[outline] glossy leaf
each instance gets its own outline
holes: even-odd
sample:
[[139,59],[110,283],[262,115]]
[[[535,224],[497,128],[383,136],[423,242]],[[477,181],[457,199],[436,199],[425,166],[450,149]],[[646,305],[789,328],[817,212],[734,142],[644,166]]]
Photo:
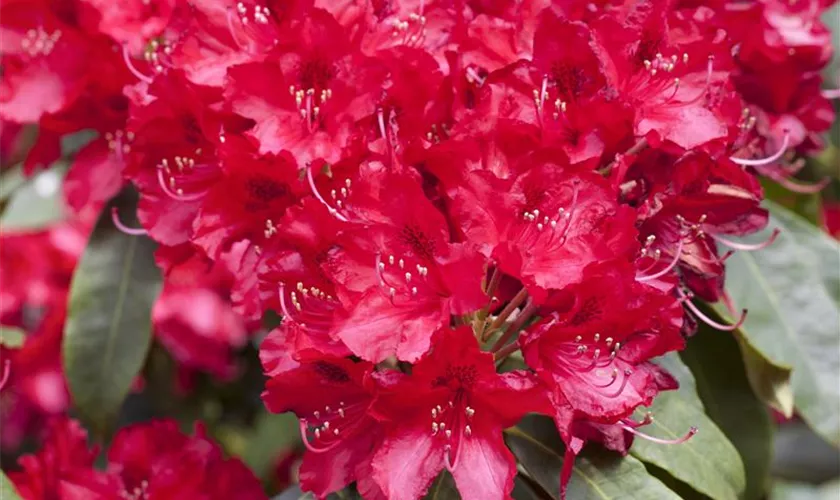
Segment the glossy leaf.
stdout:
[[656,360],[681,383],[679,390],[662,392],[655,400],[651,408],[654,418],[653,422],[640,430],[646,433],[664,439],[673,440],[683,437],[692,425],[698,428],[698,433],[682,444],[664,445],[644,439],[635,439],[630,452],[633,456],[667,471],[672,476],[711,498],[718,500],[735,500],[743,493],[746,483],[744,467],[738,452],[725,435],[705,413],[704,407],[697,394],[694,378],[689,370],[680,360],[675,353]]
[[[795,405],[802,418],[827,440],[840,445],[840,421],[837,417],[837,409],[840,405],[840,349],[836,348],[840,340],[840,309],[835,291],[828,291],[836,282],[835,278],[826,276],[837,272],[840,247],[836,242],[805,229],[806,222],[777,205],[767,203],[772,213],[769,227],[755,239],[767,237],[775,227],[783,231],[770,247],[754,252],[736,252],[727,262],[726,289],[736,309],[746,308],[750,313],[741,331],[759,353],[776,365],[793,368],[791,380]],[[724,317],[732,319],[725,307],[719,303],[715,308]]]
[[740,349],[745,371],[749,384],[756,395],[765,403],[788,418],[794,414],[794,398],[791,380],[792,371],[790,367],[780,366],[769,360],[751,344],[749,340],[739,329],[732,333]]
[[726,435],[731,443],[736,447],[743,463],[746,475],[746,487],[743,497],[747,500],[757,500],[764,497],[769,476],[770,458],[773,452],[772,429],[769,412],[752,391],[745,372],[745,364],[740,354],[737,340],[732,334],[715,331],[707,327],[701,327],[698,332],[689,342],[686,350],[681,353],[681,358],[693,373],[698,394],[709,416]]
[[[642,463],[631,456],[621,457],[615,453],[607,451],[595,445],[587,447],[577,458],[567,492],[567,497],[574,500],[601,499],[624,499],[631,498],[641,500],[680,499],[679,495],[670,490],[660,481],[648,473]],[[506,431],[507,443],[531,478],[555,498],[559,498],[559,477],[563,462],[564,447],[551,420],[545,417],[532,415],[524,418],[519,425]]]
[[72,281],[62,354],[69,387],[75,405],[81,416],[101,437],[116,417],[134,379],[142,367],[151,342],[151,307],[159,292],[161,278],[152,256],[156,245],[148,238],[126,235],[115,229],[111,221],[110,208],[106,208],[92,234]]
[[21,500],[21,497],[18,493],[16,489],[10,479],[6,476],[4,472],[0,471],[0,500]]

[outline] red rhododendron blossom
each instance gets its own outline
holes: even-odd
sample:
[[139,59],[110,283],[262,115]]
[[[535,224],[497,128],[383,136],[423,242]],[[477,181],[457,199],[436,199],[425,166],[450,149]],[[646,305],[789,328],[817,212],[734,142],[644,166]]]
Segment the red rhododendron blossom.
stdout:
[[373,366],[368,363],[354,363],[347,359],[328,357],[299,363],[279,360],[271,348],[283,339],[277,333],[265,340],[268,345],[261,355],[265,370],[272,378],[267,382],[263,400],[270,411],[277,412],[293,411],[300,420],[301,434],[307,449],[300,472],[302,486],[320,496],[342,488],[357,479],[360,488],[378,496],[378,487],[370,482],[371,457],[381,439],[381,425],[369,414],[373,398],[372,387],[369,379]]
[[239,459],[225,459],[218,445],[207,438],[202,427],[197,425],[196,436],[186,436],[179,430],[176,421],[164,420],[129,426],[116,433],[107,453],[107,470],[101,471],[93,467],[98,451],[88,448],[86,433],[76,421],[60,418],[52,423],[44,447],[35,454],[22,457],[19,462],[24,470],[11,474],[11,479],[25,500],[35,500],[57,498],[159,499],[196,498],[219,499],[228,498],[263,499],[267,498],[255,477]]
[[[776,241],[778,230],[760,242],[743,243],[771,221],[763,188],[814,194],[830,180],[805,183],[806,159],[821,150],[840,92],[822,79],[831,58],[831,31],[821,20],[833,1],[677,2],[670,0],[607,1],[271,0],[2,0],[1,14],[0,157],[28,176],[62,158],[70,165],[61,187],[69,219],[54,227],[0,235],[0,323],[26,331],[21,346],[0,346],[3,451],[85,399],[68,393],[61,356],[69,284],[94,220],[154,243],[163,290],[150,309],[154,347],[135,384],[154,384],[161,370],[189,382],[210,429],[223,433],[232,452],[240,450],[240,435],[226,426],[253,422],[259,408],[232,408],[258,374],[246,359],[258,348],[266,381],[261,403],[272,413],[294,412],[304,446],[274,452],[284,483],[299,478],[301,489],[322,498],[350,487],[367,499],[416,499],[451,476],[463,498],[507,499],[522,468],[502,436],[530,413],[555,428],[567,447],[556,496],[565,497],[577,456],[587,442],[624,454],[637,437],[664,444],[682,443],[697,432],[688,421],[685,436],[666,440],[644,430],[654,417],[635,417],[678,383],[660,361],[687,347],[700,322],[723,332],[739,329],[747,313],[726,324],[705,313],[697,299],[734,309],[725,286],[732,253],[760,251]],[[11,478],[24,498],[264,498],[262,490],[242,462],[226,458],[199,426],[195,436],[184,435],[170,420],[128,426],[115,432],[104,470],[96,470],[80,426],[65,420],[52,424],[41,452],[24,458]],[[136,192],[136,224],[124,225],[108,201]],[[833,208],[828,203],[825,226],[834,231]],[[231,384],[217,399],[205,389]],[[303,453],[297,477],[292,463]]]
[[374,407],[376,414],[385,420],[386,435],[373,460],[373,477],[390,499],[419,498],[443,468],[451,472],[463,498],[509,498],[516,469],[513,457],[502,439],[502,430],[518,421],[526,413],[544,408],[544,394],[535,379],[525,372],[496,373],[491,353],[481,352],[470,328],[442,331],[431,352],[415,364],[410,375],[389,371],[377,373],[377,381],[381,388]]

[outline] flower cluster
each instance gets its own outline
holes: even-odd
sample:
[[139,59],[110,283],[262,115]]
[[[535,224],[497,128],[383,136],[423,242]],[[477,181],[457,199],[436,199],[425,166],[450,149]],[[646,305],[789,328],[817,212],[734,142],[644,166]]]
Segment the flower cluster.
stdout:
[[261,500],[267,498],[253,474],[239,459],[226,459],[217,445],[208,439],[203,428],[198,424],[193,437],[183,434],[174,421],[162,420],[125,427],[116,434],[108,450],[106,470],[102,471],[93,468],[99,450],[88,448],[86,433],[76,421],[65,419],[56,419],[49,424],[47,437],[42,449],[36,454],[22,457],[19,461],[24,470],[11,473],[10,479],[24,499],[56,498],[78,498],[118,500],[146,500],[151,499],[172,500],[184,498]]
[[[222,376],[229,372],[227,355],[271,309],[283,317],[259,347],[267,381],[263,401],[271,411],[296,413],[307,450],[300,473],[302,487],[322,497],[355,481],[364,498],[419,498],[442,469],[450,471],[464,499],[507,498],[517,467],[502,432],[532,411],[552,416],[568,449],[562,484],[568,480],[574,457],[588,440],[625,453],[632,439],[652,418],[633,419],[634,413],[677,382],[651,359],[682,348],[698,320],[729,330],[701,313],[692,300],[723,301],[724,262],[731,252],[762,248],[732,240],[766,226],[759,174],[799,191],[818,189],[789,179],[802,164],[796,156],[820,148],[818,135],[832,124],[831,91],[821,91],[819,71],[830,59],[830,32],[818,20],[830,2],[822,0],[583,2],[520,1],[164,0],[3,0],[3,73],[0,118],[17,123],[39,122],[40,134],[25,163],[32,169],[56,156],[59,136],[94,128],[100,137],[80,151],[64,185],[71,207],[100,207],[129,180],[141,195],[136,214],[143,228],[121,228],[156,239],[171,304],[154,309],[161,339],[180,359]],[[201,267],[218,269],[200,302],[178,290]],[[227,293],[237,314],[184,316],[188,307],[214,312]]]

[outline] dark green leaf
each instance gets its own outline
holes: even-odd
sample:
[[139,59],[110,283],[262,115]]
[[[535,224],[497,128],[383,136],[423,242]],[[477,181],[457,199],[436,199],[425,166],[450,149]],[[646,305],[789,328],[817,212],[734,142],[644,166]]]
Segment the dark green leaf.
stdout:
[[635,439],[630,453],[645,462],[651,463],[669,472],[672,476],[711,498],[718,500],[736,500],[744,490],[746,482],[743,464],[737,451],[724,434],[705,413],[703,405],[697,394],[694,377],[675,353],[656,360],[680,382],[679,390],[662,392],[655,400],[651,408],[654,418],[652,423],[644,427],[643,431],[656,437],[671,440],[684,436],[691,426],[698,427],[698,433],[684,443],[673,445],[662,445],[643,439]]
[[[840,445],[840,421],[837,417],[837,409],[840,405],[840,329],[840,307],[836,287],[840,245],[807,229],[807,223],[781,207],[768,202],[772,217],[767,230],[756,238],[767,238],[772,229],[779,228],[783,231],[772,246],[756,252],[737,252],[727,262],[726,288],[736,308],[748,308],[749,315],[741,331],[756,351],[776,365],[793,367],[791,380],[795,405],[803,419],[827,440]],[[716,312],[730,319],[724,306],[715,305]]]
[[752,391],[745,372],[745,368],[736,338],[727,333],[714,331],[707,327],[702,327],[688,343],[687,349],[681,353],[682,359],[691,370],[696,381],[697,391],[705,407],[707,413],[726,435],[739,452],[746,471],[746,489],[744,495],[745,500],[757,500],[765,496],[772,450],[772,428],[769,414],[764,405]]
[[63,360],[69,387],[76,407],[82,417],[102,437],[116,417],[134,379],[142,367],[151,341],[151,307],[160,290],[160,275],[153,258],[155,244],[145,237],[129,236],[115,229],[111,221],[110,208],[106,208],[92,234],[72,281],[63,348]]
[[16,489],[13,485],[10,479],[6,476],[4,472],[0,471],[0,500],[21,500],[21,497],[18,493]]
[[[681,498],[660,481],[647,473],[643,464],[632,456],[622,457],[596,446],[589,446],[577,458],[567,492],[567,497],[574,500],[597,499],[625,499],[630,498],[642,500],[677,499]],[[552,421],[548,418],[532,415],[524,418],[519,425],[506,431],[508,445],[530,476],[535,481],[555,498],[559,498],[559,477],[563,462],[564,448]]]
[[444,470],[437,477],[430,487],[424,499],[425,500],[458,500],[461,498],[459,494],[453,478],[451,474],[448,471]]
[[[64,204],[61,190],[62,180],[67,170],[67,163],[57,163],[50,168],[42,171],[20,184],[13,187],[13,191],[8,193],[9,198],[0,218],[0,227],[1,231],[16,230],[37,230],[61,220],[64,215]],[[12,178],[11,183],[16,183]]]

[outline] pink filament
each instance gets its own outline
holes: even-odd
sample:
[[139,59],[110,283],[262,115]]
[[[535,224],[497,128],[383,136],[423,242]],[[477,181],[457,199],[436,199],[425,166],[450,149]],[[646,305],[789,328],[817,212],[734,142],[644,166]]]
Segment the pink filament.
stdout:
[[735,242],[715,234],[711,234],[712,238],[721,243],[736,250],[745,251],[753,251],[760,250],[769,246],[773,243],[781,231],[777,227],[768,238],[763,242],[755,244],[750,244]]
[[790,134],[786,132],[783,139],[781,147],[775,153],[768,157],[761,159],[747,159],[731,157],[730,159],[735,163],[742,166],[762,166],[770,164],[780,159],[785,153],[790,143]]
[[690,300],[691,297],[680,292],[682,296],[683,302],[698,318],[710,326],[722,331],[733,331],[740,327],[745,321],[747,314],[747,310],[743,309],[740,317],[736,323],[731,325],[725,325],[717,322],[701,312]]
[[769,177],[790,191],[802,194],[814,194],[820,192],[824,187],[830,183],[830,178],[826,177],[812,185],[800,184],[792,181],[784,176],[771,174]]
[[4,362],[2,377],[0,377],[0,391],[4,388],[8,381],[10,376],[11,365],[11,361],[7,358]]
[[664,268],[658,272],[651,275],[641,276],[637,276],[635,280],[642,282],[653,280],[661,277],[665,275],[671,271],[677,264],[680,258],[683,247],[683,238],[681,237],[679,241],[678,247],[675,253],[673,260]]
[[336,447],[340,442],[340,440],[324,448],[318,448],[312,445],[309,441],[307,433],[307,423],[302,419],[299,423],[301,438],[306,448],[310,451],[314,453],[323,453],[328,451]]
[[840,88],[836,89],[830,89],[822,90],[821,94],[824,98],[829,99],[840,99]]
[[190,195],[179,194],[171,189],[166,182],[162,168],[158,168],[157,173],[158,182],[163,191],[171,198],[175,200],[182,201],[195,201],[201,199],[204,195],[204,193],[198,193]]
[[128,46],[123,46],[122,54],[125,63],[129,71],[136,77],[140,80],[148,84],[152,83],[153,79],[139,71],[134,65],[128,53]]
[[328,211],[334,217],[343,222],[348,222],[348,219],[340,214],[337,210],[327,203],[318,190],[315,184],[313,175],[312,174],[312,168],[311,164],[305,167],[307,180],[311,191],[316,198]]
[[644,433],[628,425],[622,425],[623,429],[639,437],[655,443],[668,445],[675,444],[680,444],[686,442],[698,432],[697,427],[692,426],[685,435],[677,439],[669,440],[654,437]]
[[139,236],[146,235],[147,231],[142,228],[132,228],[125,225],[120,221],[117,207],[112,207],[111,211],[111,215],[112,221],[116,228],[123,233],[134,236]]
[[227,24],[231,37],[238,47],[243,50],[248,50],[249,47],[242,43],[239,39],[233,24],[233,9],[228,7],[226,16],[227,20]]

